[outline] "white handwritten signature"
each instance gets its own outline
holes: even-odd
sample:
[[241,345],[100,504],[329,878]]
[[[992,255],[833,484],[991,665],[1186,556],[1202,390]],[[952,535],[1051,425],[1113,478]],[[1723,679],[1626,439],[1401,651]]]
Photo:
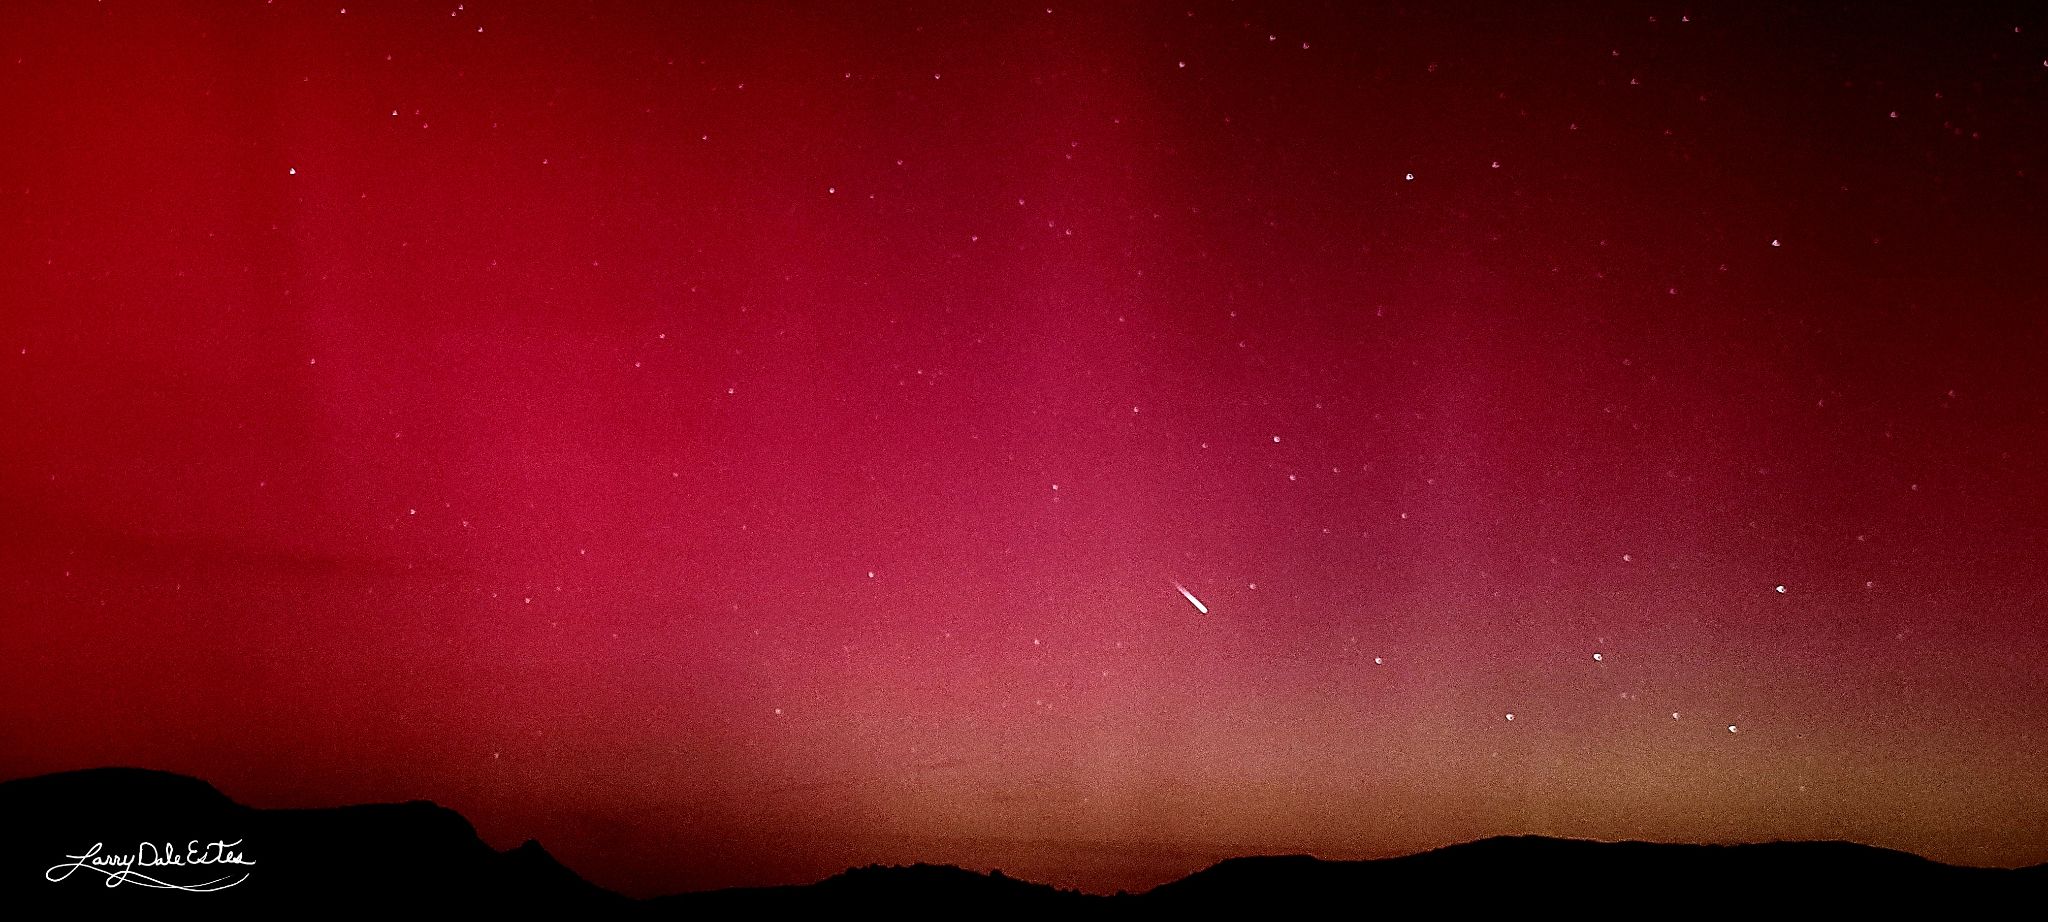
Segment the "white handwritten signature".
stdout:
[[72,861],[52,866],[44,875],[49,882],[62,882],[81,869],[102,874],[107,889],[130,883],[148,888],[212,893],[245,882],[251,874],[243,871],[238,877],[231,873],[203,883],[189,884],[172,883],[141,872],[136,868],[199,867],[215,865],[254,866],[256,862],[233,850],[243,843],[239,839],[233,842],[190,840],[182,852],[171,843],[140,842],[133,853],[118,854],[104,853],[104,843],[96,843],[82,854],[64,856]]

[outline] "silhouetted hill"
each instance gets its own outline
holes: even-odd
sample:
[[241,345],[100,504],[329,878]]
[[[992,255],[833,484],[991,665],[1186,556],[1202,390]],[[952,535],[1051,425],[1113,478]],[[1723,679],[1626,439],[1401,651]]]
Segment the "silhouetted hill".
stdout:
[[2040,868],[2018,871],[1947,866],[1914,855],[1845,842],[1787,842],[1722,846],[1588,841],[1526,836],[1491,838],[1402,857],[1364,861],[1325,861],[1303,856],[1232,859],[1148,892],[1142,899],[1150,911],[1279,909],[1313,916],[1316,906],[1349,905],[1465,911],[1539,907],[1668,912],[1738,911],[1767,914],[1794,909],[1896,909],[1912,906],[1987,906],[2024,895],[2036,900],[2048,895]]
[[855,868],[814,884],[782,887],[728,889],[663,897],[647,901],[648,911],[661,918],[734,917],[745,914],[853,910],[925,917],[974,918],[995,915],[1045,917],[1099,914],[1108,898],[1014,879],[996,872],[985,874],[949,866],[918,864],[910,866],[873,866]]
[[[10,910],[34,905],[52,913],[126,911],[168,906],[236,917],[290,911],[382,907],[470,912],[502,909],[583,911],[626,908],[630,901],[585,882],[532,841],[503,854],[482,842],[469,822],[457,812],[423,801],[298,810],[261,810],[238,805],[203,781],[162,772],[109,768],[47,775],[0,784],[0,917],[41,918],[43,914],[15,915]],[[150,881],[134,880],[109,888],[107,874],[85,866],[57,883],[45,879],[50,870],[100,843],[103,855],[136,856],[145,842],[152,862],[176,850],[188,857],[194,839],[205,859],[212,841],[230,842],[253,866],[224,863],[131,867],[152,879],[181,886],[219,886],[213,893],[184,893],[151,888]]]
[[[1295,918],[1552,910],[1668,916],[1738,913],[1753,916],[1852,912],[2033,917],[2048,898],[2048,865],[2012,870],[1954,867],[1900,852],[1841,842],[1799,842],[1722,846],[1595,842],[1534,837],[1496,837],[1391,859],[1331,862],[1303,855],[1234,858],[1142,894],[1104,897],[949,866],[863,867],[808,885],[707,891],[634,902],[585,882],[532,841],[502,853],[485,845],[462,815],[425,801],[301,810],[261,810],[238,805],[201,780],[141,769],[100,769],[0,782],[0,918],[89,917],[174,906],[220,918],[285,917],[350,910],[573,918],[751,918],[850,910],[924,917],[1159,918],[1226,913]],[[185,886],[232,885],[204,894],[165,892],[134,882],[108,888],[106,874],[86,867],[53,884],[44,874],[100,842],[106,854],[135,855],[142,842],[186,844],[231,841],[255,865],[193,864],[133,868],[158,879]]]

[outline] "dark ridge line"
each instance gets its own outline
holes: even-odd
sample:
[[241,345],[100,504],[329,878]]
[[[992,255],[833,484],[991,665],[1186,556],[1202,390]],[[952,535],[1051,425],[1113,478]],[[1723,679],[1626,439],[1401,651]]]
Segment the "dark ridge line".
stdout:
[[[426,800],[309,808],[257,808],[238,803],[203,779],[150,769],[107,766],[0,782],[0,906],[41,899],[54,908],[151,905],[143,888],[63,887],[39,879],[43,870],[80,836],[137,842],[146,838],[104,831],[147,828],[160,840],[163,825],[187,824],[262,832],[249,843],[258,856],[247,889],[220,891],[221,908],[248,908],[257,902],[498,908],[510,912],[754,911],[761,908],[854,905],[968,909],[1134,913],[1224,907],[1306,907],[1341,898],[1465,906],[1586,898],[1588,888],[1610,897],[1678,896],[1695,905],[1731,903],[1768,894],[1797,901],[1873,906],[2048,897],[2048,863],[2010,869],[1948,865],[1913,853],[1836,839],[1707,844],[1499,835],[1381,859],[1326,859],[1307,854],[1235,856],[1138,893],[1098,894],[953,866],[924,863],[854,867],[811,883],[697,890],[635,900],[588,882],[531,839],[505,851],[490,848],[461,813]],[[382,882],[334,894],[329,877]]]

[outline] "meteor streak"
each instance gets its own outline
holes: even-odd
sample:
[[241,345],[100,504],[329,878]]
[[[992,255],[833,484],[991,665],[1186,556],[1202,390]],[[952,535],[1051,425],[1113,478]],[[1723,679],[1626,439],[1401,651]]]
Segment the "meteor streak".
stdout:
[[1175,582],[1175,587],[1186,600],[1199,612],[1203,614],[1207,614],[1209,609],[1195,596],[1181,584]]

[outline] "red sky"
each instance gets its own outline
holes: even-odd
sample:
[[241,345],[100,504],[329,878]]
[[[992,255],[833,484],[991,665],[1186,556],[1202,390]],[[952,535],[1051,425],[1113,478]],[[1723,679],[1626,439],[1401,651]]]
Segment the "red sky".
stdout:
[[868,861],[945,861],[1094,890],[1145,887],[1235,853],[1379,856],[1502,832],[1705,841],[1844,837],[1973,865],[2048,861],[2048,389],[2043,389],[2048,27],[2040,12],[1868,12],[1730,5],[1195,5],[126,2],[9,3],[0,25],[0,629],[0,776],[120,763],[191,773],[262,807],[428,798],[463,811],[500,847],[534,836],[590,879],[636,893],[807,880]]

